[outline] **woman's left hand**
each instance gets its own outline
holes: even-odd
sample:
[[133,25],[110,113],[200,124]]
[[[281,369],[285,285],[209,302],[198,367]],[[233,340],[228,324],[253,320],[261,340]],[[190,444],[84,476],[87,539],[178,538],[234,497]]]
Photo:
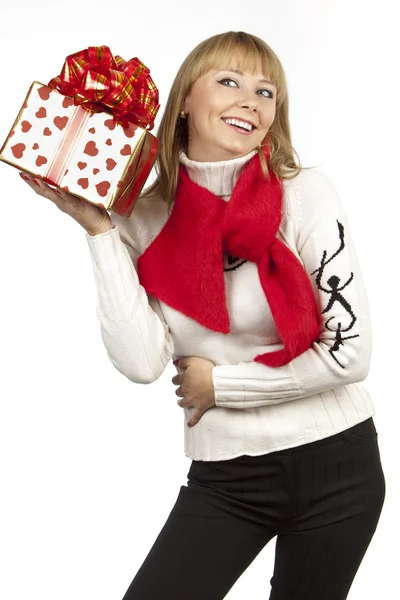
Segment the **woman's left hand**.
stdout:
[[180,358],[176,363],[177,368],[185,369],[184,373],[175,375],[171,382],[180,386],[175,393],[183,399],[177,401],[180,407],[189,407],[193,406],[195,408],[187,426],[193,426],[198,422],[205,411],[215,405],[215,395],[212,377],[212,370],[215,365],[212,361],[196,356]]

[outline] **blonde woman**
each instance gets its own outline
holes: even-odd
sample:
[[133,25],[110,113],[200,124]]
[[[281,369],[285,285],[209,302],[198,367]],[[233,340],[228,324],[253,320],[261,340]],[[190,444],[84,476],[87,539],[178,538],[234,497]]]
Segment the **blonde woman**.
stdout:
[[129,220],[61,192],[57,194],[42,182],[30,183],[37,192],[49,198],[86,228],[99,298],[98,316],[105,346],[113,366],[134,383],[150,384],[161,376],[172,357],[179,371],[172,379],[184,417],[185,453],[192,461],[187,478],[165,524],[122,600],[221,600],[266,544],[276,536],[276,553],[269,600],[345,600],[377,526],[385,497],[385,480],[380,459],[373,403],[362,382],[368,375],[371,356],[371,327],[367,295],[346,216],[333,184],[321,172],[295,164],[289,124],[288,92],[284,72],[278,57],[262,39],[248,33],[229,31],[202,41],[184,60],[173,83],[158,131],[157,180],[141,195]]

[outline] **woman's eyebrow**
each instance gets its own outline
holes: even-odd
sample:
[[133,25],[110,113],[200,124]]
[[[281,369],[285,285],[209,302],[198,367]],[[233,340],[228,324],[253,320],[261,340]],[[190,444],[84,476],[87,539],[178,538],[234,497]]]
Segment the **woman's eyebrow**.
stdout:
[[[241,70],[231,69],[222,69],[219,71],[228,71],[236,73],[240,75],[243,75],[243,72],[239,71]],[[260,79],[259,81],[262,83],[267,83],[273,85],[275,88],[275,86],[272,81],[265,79]]]

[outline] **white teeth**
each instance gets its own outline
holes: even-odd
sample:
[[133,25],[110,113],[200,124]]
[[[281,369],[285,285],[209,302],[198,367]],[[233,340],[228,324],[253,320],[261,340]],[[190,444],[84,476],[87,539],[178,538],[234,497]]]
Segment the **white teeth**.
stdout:
[[251,131],[253,128],[254,127],[250,124],[236,119],[232,119],[228,118],[229,119],[222,119],[228,124],[233,124],[241,127],[246,129],[247,130]]

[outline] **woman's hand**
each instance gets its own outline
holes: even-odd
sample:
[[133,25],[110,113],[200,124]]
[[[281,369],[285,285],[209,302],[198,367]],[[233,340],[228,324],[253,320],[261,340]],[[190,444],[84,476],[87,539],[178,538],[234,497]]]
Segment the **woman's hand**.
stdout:
[[185,357],[173,363],[179,368],[185,369],[185,373],[175,375],[171,382],[180,386],[175,393],[183,399],[176,402],[182,407],[189,407],[193,406],[195,409],[187,425],[192,426],[198,422],[205,411],[215,405],[215,395],[212,377],[212,370],[215,365],[212,361],[197,356]]
[[56,205],[58,209],[74,218],[90,235],[95,235],[99,233],[104,232],[112,228],[112,223],[111,218],[103,205],[97,205],[69,193],[61,189],[53,188],[39,177],[35,177],[26,173],[19,172],[23,180],[38,194],[50,200]]

